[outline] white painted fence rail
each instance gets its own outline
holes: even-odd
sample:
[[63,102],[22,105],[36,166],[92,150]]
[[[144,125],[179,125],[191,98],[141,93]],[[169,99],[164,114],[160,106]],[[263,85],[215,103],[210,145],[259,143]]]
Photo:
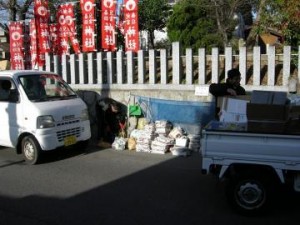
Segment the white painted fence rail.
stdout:
[[158,50],[140,51],[137,54],[132,52],[100,52],[75,55],[64,55],[60,57],[51,55],[46,55],[46,64],[43,70],[58,72],[70,84],[78,88],[82,87],[108,89],[125,90],[195,90],[196,86],[206,86],[213,82],[223,82],[226,78],[226,71],[234,67],[238,67],[242,75],[241,83],[247,91],[256,90],[268,90],[289,91],[289,80],[292,75],[296,79],[300,80],[300,57],[298,53],[300,52],[300,46],[297,54],[291,54],[291,46],[284,46],[282,54],[276,54],[275,47],[272,46],[268,48],[268,54],[261,54],[261,47],[254,47],[253,52],[247,52],[246,47],[241,47],[238,54],[234,54],[231,47],[226,48],[224,55],[219,53],[219,49],[214,48],[211,55],[206,54],[205,49],[199,49],[196,53],[189,49],[182,51],[178,42],[172,44],[171,53],[165,49]]

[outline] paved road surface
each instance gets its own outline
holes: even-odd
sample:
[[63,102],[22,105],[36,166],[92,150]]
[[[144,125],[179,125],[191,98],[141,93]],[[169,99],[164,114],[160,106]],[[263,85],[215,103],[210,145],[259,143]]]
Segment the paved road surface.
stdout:
[[92,148],[85,152],[67,150],[60,152],[52,152],[47,155],[47,159],[43,164],[32,166],[26,165],[20,155],[15,155],[12,149],[0,148],[0,225],[121,225],[230,225],[299,225],[300,199],[299,195],[293,195],[285,194],[281,196],[278,205],[274,206],[267,215],[251,218],[238,215],[229,208],[225,199],[222,185],[217,183],[213,177],[201,175],[201,160],[200,155],[195,153],[190,157],[175,157],[170,154],[164,155],[158,155],[125,151],[120,152],[110,149],[103,150]]

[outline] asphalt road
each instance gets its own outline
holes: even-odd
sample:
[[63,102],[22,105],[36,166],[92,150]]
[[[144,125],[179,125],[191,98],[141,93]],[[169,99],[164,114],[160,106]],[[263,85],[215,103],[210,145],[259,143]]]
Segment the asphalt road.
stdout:
[[0,148],[0,225],[114,225],[215,225],[222,225],[226,224],[235,225],[294,225],[299,224],[300,196],[287,193],[280,194],[277,202],[266,215],[255,217],[245,217],[237,214],[228,206],[224,193],[223,185],[217,182],[213,177],[201,174],[201,157],[197,152],[189,157],[175,157],[170,154],[159,155],[129,151],[117,151],[110,149],[101,150],[96,147],[92,147],[85,152],[68,150],[48,153],[45,160],[42,164],[32,166],[26,165],[21,156],[14,153],[12,149]]

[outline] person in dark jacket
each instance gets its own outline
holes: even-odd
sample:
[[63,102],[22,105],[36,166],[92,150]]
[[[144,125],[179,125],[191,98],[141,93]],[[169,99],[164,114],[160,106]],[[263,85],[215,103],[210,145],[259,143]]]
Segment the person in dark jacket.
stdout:
[[231,96],[246,95],[246,92],[244,88],[240,85],[241,75],[239,70],[235,68],[233,69],[232,69],[227,72],[227,76],[226,83],[212,83],[209,88],[209,92],[216,98],[216,110],[215,115],[217,119],[218,117],[218,116],[220,109],[217,105],[217,99],[218,97],[227,96]]
[[227,72],[228,77],[227,75],[226,83],[215,83],[211,84],[209,88],[209,92],[216,97],[229,95],[234,96],[241,95],[245,95],[246,93],[245,89],[240,85],[241,75],[238,69],[234,68],[236,69],[232,69]]
[[98,101],[98,139],[108,143],[113,143],[114,140],[117,135],[118,137],[120,130],[121,132],[121,125],[125,124],[126,120],[126,116],[124,110],[120,109],[122,108],[120,103],[110,98],[105,98]]

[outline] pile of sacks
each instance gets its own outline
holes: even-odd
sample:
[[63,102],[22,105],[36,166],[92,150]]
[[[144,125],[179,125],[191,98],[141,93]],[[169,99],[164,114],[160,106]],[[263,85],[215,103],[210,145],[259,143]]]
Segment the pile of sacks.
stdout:
[[[173,127],[172,122],[160,120],[153,123],[149,123],[145,125],[142,129],[135,129],[131,132],[130,137],[128,140],[128,150],[135,150],[138,152],[145,152],[159,154],[167,154],[165,153],[170,152],[174,155],[186,156],[190,155],[192,149],[188,148],[190,140],[189,137],[183,129],[179,127]],[[200,148],[200,139],[198,145]]]

